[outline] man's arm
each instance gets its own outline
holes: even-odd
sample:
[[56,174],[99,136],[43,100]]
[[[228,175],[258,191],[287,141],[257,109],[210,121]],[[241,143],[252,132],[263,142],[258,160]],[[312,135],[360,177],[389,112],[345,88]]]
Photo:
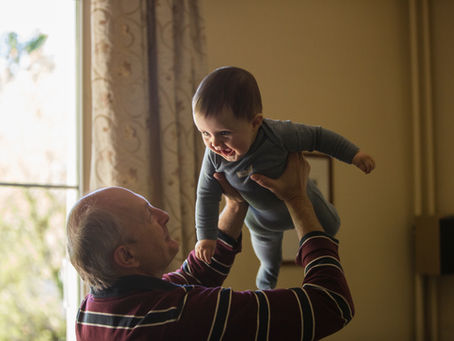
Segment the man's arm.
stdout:
[[214,177],[219,183],[223,191],[226,201],[225,207],[219,217],[218,229],[233,238],[238,239],[241,234],[243,224],[249,205],[233,187],[232,188],[225,178],[224,174],[215,172]]
[[[269,189],[285,201],[291,213],[297,232],[302,236],[297,261],[304,272],[304,280],[301,286],[289,289],[281,289],[257,291],[236,291],[226,288],[208,288],[197,287],[189,292],[186,304],[203,317],[195,320],[190,316],[182,315],[180,323],[187,323],[186,334],[191,328],[203,336],[199,339],[221,338],[229,340],[317,340],[333,333],[345,326],[351,319],[354,313],[352,298],[338,257],[338,241],[324,233],[314,214],[311,203],[307,198],[305,185],[310,168],[302,156],[290,154],[286,170],[279,180],[269,179],[260,175],[254,175],[255,181]],[[233,227],[233,234],[239,233],[239,228],[235,223],[226,225]]]
[[[279,179],[273,179],[257,174],[251,176],[257,183],[270,190],[286,203],[290,213],[300,240],[300,246],[296,262],[304,268],[304,280],[301,288],[262,291],[267,303],[263,304],[259,302],[256,309],[258,325],[255,330],[266,330],[266,334],[271,338],[280,336],[285,338],[292,339],[299,334],[304,339],[318,339],[331,334],[345,326],[352,318],[354,314],[354,307],[351,295],[338,255],[338,241],[325,233],[317,219],[313,209],[312,204],[308,198],[306,189],[310,166],[301,153],[290,153],[288,160],[286,170]],[[229,307],[233,314],[240,311],[247,312],[239,307],[246,306],[244,293],[238,293],[232,301],[232,307]],[[266,316],[278,315],[280,318],[262,318]],[[238,303],[238,309],[233,308],[234,300]],[[238,314],[238,319],[242,320],[242,315]]]
[[219,183],[222,189],[225,199],[225,206],[219,217],[218,226],[218,237],[216,241],[216,251],[209,264],[196,257],[193,250],[178,271],[164,275],[164,279],[180,284],[196,284],[203,285],[208,287],[221,286],[229,272],[235,256],[241,249],[241,231],[246,213],[247,213],[248,205],[241,196],[226,180],[223,174],[216,172],[213,176]]

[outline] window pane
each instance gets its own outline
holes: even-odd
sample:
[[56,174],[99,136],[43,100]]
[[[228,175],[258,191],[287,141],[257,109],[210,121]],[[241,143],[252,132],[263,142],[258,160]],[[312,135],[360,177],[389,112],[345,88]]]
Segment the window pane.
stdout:
[[75,2],[71,0],[15,0],[0,2],[0,178],[0,182],[67,184],[76,185],[68,180],[68,158],[74,158],[75,138]]
[[[66,316],[63,301],[65,295],[67,312],[74,308],[74,299],[78,297],[76,292],[63,289],[64,279],[72,278],[76,288],[76,281],[65,261],[65,225],[66,210],[74,201],[78,194],[76,189],[25,188],[9,186],[4,183],[16,183],[77,186],[76,165],[76,42],[75,21],[77,0],[15,0],[11,1],[0,1],[0,156],[0,255],[1,259],[0,276],[0,340],[64,340],[66,336]],[[70,335],[74,334],[74,317]]]
[[60,340],[65,339],[66,324],[63,303],[63,282],[61,269],[65,254],[65,232],[66,202],[71,201],[76,194],[76,190],[26,189],[22,188],[0,187],[0,229],[2,237],[0,244],[0,258],[2,262],[0,269],[0,340]]

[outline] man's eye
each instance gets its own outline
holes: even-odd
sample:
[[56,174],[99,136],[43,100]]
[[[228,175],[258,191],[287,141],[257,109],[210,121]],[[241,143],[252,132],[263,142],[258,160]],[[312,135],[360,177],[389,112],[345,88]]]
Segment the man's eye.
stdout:
[[223,131],[219,133],[221,134],[219,135],[223,136],[230,135],[230,132],[228,131]]
[[209,133],[205,131],[201,133],[203,135],[201,136],[208,137],[209,135]]

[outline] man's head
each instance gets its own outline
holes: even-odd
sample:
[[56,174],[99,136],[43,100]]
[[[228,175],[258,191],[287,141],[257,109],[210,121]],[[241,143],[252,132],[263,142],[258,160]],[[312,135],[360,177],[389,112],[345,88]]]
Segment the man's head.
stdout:
[[203,140],[206,146],[229,162],[237,161],[245,155],[254,141],[258,130],[263,120],[261,97],[255,78],[248,71],[234,67],[222,67],[214,71],[204,78],[198,88],[193,98],[193,116],[195,124],[202,135]]
[[109,287],[121,276],[140,274],[160,277],[178,250],[178,243],[169,237],[166,225],[169,218],[166,212],[154,207],[143,197],[129,190],[118,187],[109,187],[91,193],[79,200],[70,212],[67,224],[68,250],[71,262],[85,281],[92,287],[98,289]]

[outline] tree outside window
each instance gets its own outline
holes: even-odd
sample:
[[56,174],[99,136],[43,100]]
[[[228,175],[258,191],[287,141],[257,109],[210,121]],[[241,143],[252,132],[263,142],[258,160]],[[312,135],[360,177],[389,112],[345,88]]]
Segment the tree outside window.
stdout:
[[0,234],[0,256],[2,263],[0,270],[0,340],[66,340],[66,318],[63,300],[63,282],[62,269],[65,257],[65,220],[68,201],[77,196],[75,144],[75,72],[74,1],[44,0],[36,1],[17,0],[0,5]]

